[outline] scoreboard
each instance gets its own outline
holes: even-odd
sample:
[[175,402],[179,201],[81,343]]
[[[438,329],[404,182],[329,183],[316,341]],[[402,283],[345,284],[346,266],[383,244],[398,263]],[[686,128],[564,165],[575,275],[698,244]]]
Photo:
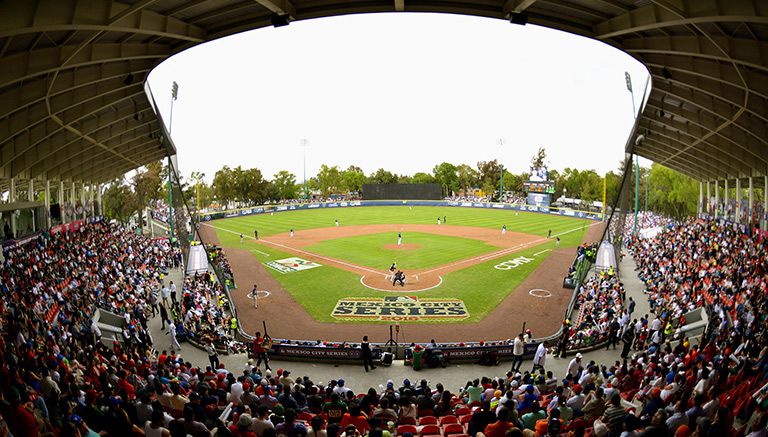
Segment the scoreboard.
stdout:
[[523,190],[528,193],[535,193],[554,194],[555,190],[555,185],[553,181],[523,181]]

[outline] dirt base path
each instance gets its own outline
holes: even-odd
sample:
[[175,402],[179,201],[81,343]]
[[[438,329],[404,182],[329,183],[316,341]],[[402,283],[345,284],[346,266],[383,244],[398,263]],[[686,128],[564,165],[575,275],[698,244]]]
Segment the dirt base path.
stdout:
[[[573,290],[562,289],[562,281],[575,255],[574,248],[556,249],[512,292],[480,322],[469,324],[401,324],[400,342],[427,341],[433,338],[438,342],[493,340],[510,338],[518,333],[523,323],[533,331],[534,336],[541,337],[556,333]],[[235,249],[227,248],[226,252],[240,288],[233,290],[232,297],[238,309],[240,321],[246,331],[252,333],[262,330],[262,321],[267,321],[270,335],[275,338],[287,338],[300,340],[357,341],[365,334],[374,342],[383,342],[389,339],[388,324],[342,323],[317,322],[304,309],[252,255],[248,249]],[[258,284],[260,290],[269,290],[270,296],[259,298],[259,309],[253,308],[253,301],[247,296],[253,284]],[[587,228],[583,242],[596,242],[602,233],[603,224],[595,223]],[[200,227],[200,232],[204,241],[209,244],[220,244],[214,228],[207,224]],[[440,225],[441,231],[452,226]],[[271,236],[270,241],[275,240],[275,236]],[[497,239],[500,233],[494,233]],[[300,236],[296,233],[294,239]]]

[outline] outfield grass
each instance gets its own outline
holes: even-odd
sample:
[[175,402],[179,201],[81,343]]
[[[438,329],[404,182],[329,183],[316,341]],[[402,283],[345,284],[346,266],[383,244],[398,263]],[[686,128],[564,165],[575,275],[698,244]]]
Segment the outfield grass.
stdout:
[[[498,210],[448,207],[416,207],[412,210],[407,207],[392,206],[388,207],[362,207],[281,212],[273,215],[255,215],[214,221],[209,224],[215,226],[221,243],[225,247],[243,248],[239,242],[239,232],[252,237],[254,228],[258,228],[260,237],[286,232],[291,228],[298,230],[334,226],[334,219],[338,218],[341,225],[436,223],[437,217],[447,216],[448,224],[499,229],[505,223],[508,230],[543,236],[551,229],[553,235],[561,234],[561,247],[574,247],[580,243],[587,227],[594,222],[588,220],[533,213]],[[417,293],[422,298],[454,298],[463,300],[471,317],[454,323],[471,323],[480,321],[520,284],[551,252],[532,255],[555,246],[554,240],[547,240],[541,244],[444,275],[442,284],[434,289]],[[280,274],[268,269],[286,290],[318,321],[344,323],[331,317],[331,312],[339,299],[355,297],[384,297],[392,293],[373,290],[362,285],[358,274],[324,265],[318,268],[287,274]],[[260,245],[251,251],[256,261],[262,262],[294,256],[266,245]],[[493,268],[498,262],[524,255],[534,260],[511,270],[498,270]],[[342,256],[326,255],[350,260],[355,255],[350,252]],[[435,234],[425,234],[428,238],[443,237]],[[381,268],[380,261],[370,267]],[[462,253],[461,259],[472,255]],[[565,271],[551,274],[565,275]],[[305,248],[316,253],[316,248]],[[340,244],[340,240],[329,240]]]
[[417,249],[389,249],[384,246],[396,244],[396,234],[392,232],[355,236],[323,241],[303,248],[304,250],[337,259],[342,259],[355,264],[382,270],[386,270],[393,261],[397,262],[398,268],[406,270],[423,269],[435,267],[463,259],[490,252],[499,248],[478,240],[427,233],[409,232],[404,235],[403,243],[419,245]]
[[[258,230],[260,237],[283,233],[287,233],[291,228],[297,231],[334,226],[334,220],[338,219],[341,225],[396,224],[437,224],[437,217],[448,219],[446,224],[496,229],[500,230],[502,225],[506,225],[508,230],[545,237],[550,229],[553,235],[591,224],[591,220],[529,212],[518,212],[507,210],[452,207],[440,207],[416,206],[411,209],[405,206],[350,207],[340,208],[323,208],[254,215],[218,220],[210,222],[218,228],[229,230],[237,234],[242,233],[246,236],[253,236],[254,229]],[[563,245],[579,245],[581,238],[569,238],[568,235],[561,236]]]

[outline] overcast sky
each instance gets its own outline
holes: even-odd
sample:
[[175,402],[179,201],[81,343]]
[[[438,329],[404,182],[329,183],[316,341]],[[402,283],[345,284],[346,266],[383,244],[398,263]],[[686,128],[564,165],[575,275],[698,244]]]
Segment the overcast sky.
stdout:
[[427,170],[444,161],[474,165],[481,160],[499,159],[514,172],[526,171],[536,148],[545,146],[551,168],[561,170],[568,166],[602,172],[617,169],[633,119],[631,97],[625,86],[624,71],[632,75],[635,105],[639,107],[648,75],[645,67],[626,54],[600,42],[533,25],[517,26],[506,21],[458,15],[402,13],[355,15],[292,22],[289,27],[259,29],[192,48],[164,62],[151,73],[149,83],[168,124],[171,82],[179,82],[179,98],[174,104],[172,135],[178,150],[178,163],[184,176],[195,170],[205,172],[208,182],[222,165],[260,168],[268,179],[281,169],[291,170],[302,181],[302,139],[307,139],[306,176],[314,175],[321,164],[359,166],[368,174],[381,167],[403,175]]

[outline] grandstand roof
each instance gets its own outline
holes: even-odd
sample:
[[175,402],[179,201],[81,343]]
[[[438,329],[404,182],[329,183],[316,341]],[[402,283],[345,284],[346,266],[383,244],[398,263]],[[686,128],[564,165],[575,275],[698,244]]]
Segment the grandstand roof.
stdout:
[[703,180],[763,175],[768,169],[768,3],[763,0],[308,0],[9,0],[0,2],[0,180],[9,178],[104,182],[165,155],[159,143],[160,127],[142,86],[151,69],[170,56],[195,45],[232,34],[271,25],[274,14],[287,14],[296,20],[355,13],[404,11],[456,13],[504,19],[514,12],[527,14],[528,22],[601,40],[634,56],[646,65],[653,76],[653,90],[638,126],[646,138],[636,151],[643,156]]

